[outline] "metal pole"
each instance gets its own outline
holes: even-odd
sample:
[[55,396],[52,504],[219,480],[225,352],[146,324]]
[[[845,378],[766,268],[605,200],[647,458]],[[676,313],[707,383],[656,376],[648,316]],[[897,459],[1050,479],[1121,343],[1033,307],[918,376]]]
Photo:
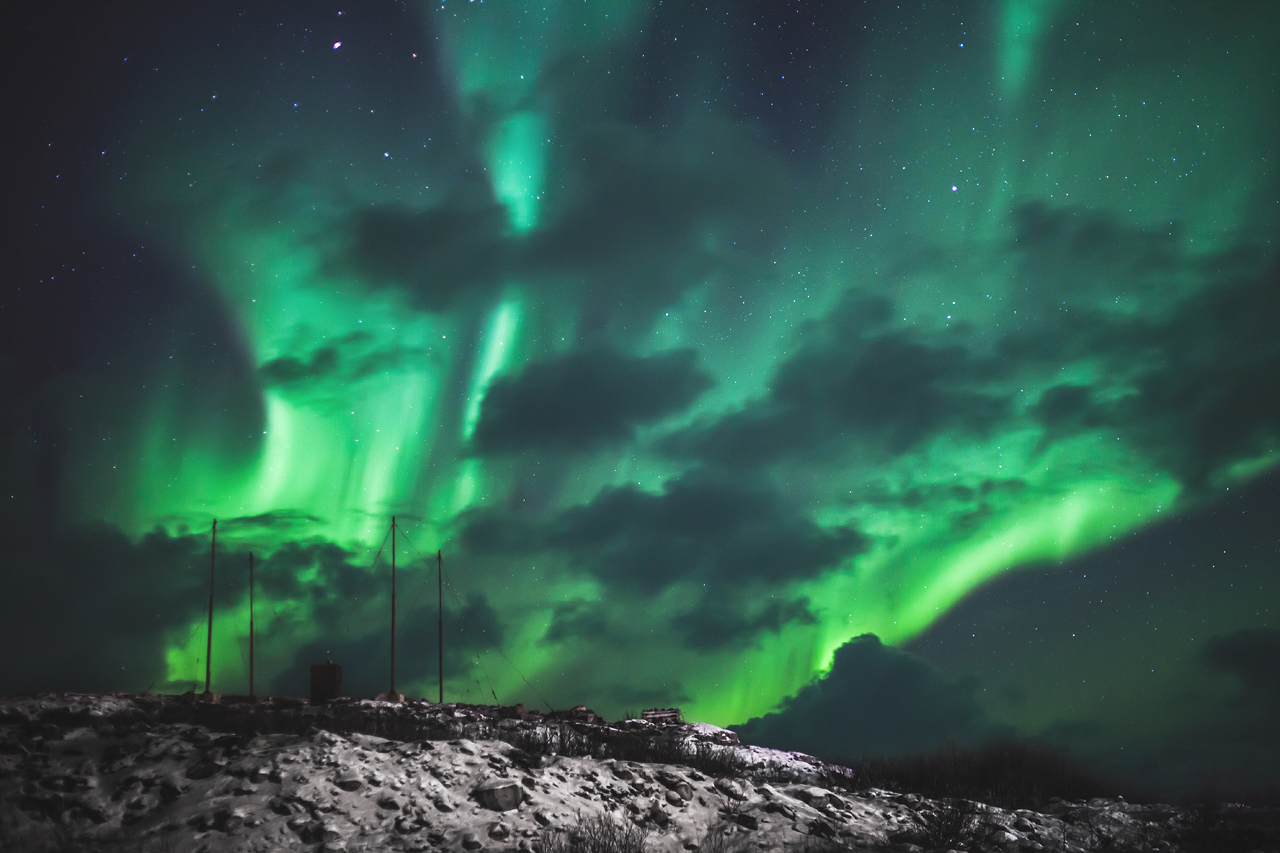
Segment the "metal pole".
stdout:
[[396,524],[394,515],[391,524],[392,544],[391,564],[392,572],[391,611],[391,675],[390,694],[388,698],[393,698],[395,693],[395,655],[396,633]]
[[254,687],[254,618],[253,607],[254,593],[253,572],[254,566],[253,553],[249,552],[249,637],[250,641],[249,658],[249,697],[255,696]]
[[212,525],[210,561],[210,586],[208,616],[208,630],[206,660],[206,694],[211,693],[211,660],[214,605],[214,574],[216,539],[216,518]]
[[439,695],[438,700],[440,704],[443,704],[443,618],[442,595],[442,552],[438,550],[437,561],[438,559],[438,582],[439,604],[438,627],[439,634],[438,639],[439,665]]

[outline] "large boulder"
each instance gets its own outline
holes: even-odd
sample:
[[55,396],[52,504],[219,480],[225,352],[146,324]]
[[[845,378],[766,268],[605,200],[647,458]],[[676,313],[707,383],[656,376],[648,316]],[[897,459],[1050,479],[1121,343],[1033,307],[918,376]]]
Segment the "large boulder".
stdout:
[[349,768],[343,772],[336,778],[335,783],[338,787],[345,791],[352,792],[359,790],[363,786],[364,782],[360,773],[355,768]]
[[497,811],[507,811],[518,807],[523,798],[523,792],[520,785],[516,780],[505,778],[498,778],[485,781],[473,789],[473,795],[479,804],[486,808]]
[[745,782],[737,779],[725,778],[720,778],[715,780],[714,787],[727,797],[736,800],[745,800],[749,794],[749,789]]

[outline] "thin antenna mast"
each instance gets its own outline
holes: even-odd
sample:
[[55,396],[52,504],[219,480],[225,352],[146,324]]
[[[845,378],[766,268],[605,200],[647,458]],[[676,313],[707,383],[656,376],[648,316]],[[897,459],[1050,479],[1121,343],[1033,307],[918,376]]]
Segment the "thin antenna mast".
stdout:
[[394,700],[395,692],[395,659],[396,627],[396,527],[395,515],[393,516],[391,525],[392,545],[391,563],[392,573],[391,608],[391,665],[389,699]]
[[210,560],[210,586],[208,616],[208,631],[206,661],[206,685],[205,694],[209,694],[211,690],[211,660],[214,605],[214,574],[216,539],[216,518],[212,524]]
[[254,591],[253,574],[254,566],[253,553],[249,552],[249,638],[250,642],[249,655],[249,697],[255,697],[254,686],[254,618],[253,607]]
[[439,703],[443,705],[443,617],[442,594],[442,552],[438,550],[437,558],[438,564],[438,586],[439,600],[438,629],[439,633],[438,640],[439,662]]

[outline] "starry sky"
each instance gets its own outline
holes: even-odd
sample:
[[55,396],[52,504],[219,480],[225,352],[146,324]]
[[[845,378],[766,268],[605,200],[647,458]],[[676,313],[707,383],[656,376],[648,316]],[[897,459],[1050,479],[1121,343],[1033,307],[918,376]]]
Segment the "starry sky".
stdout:
[[18,14],[6,63],[6,269],[0,301],[0,637],[0,690],[203,690],[211,525],[218,519],[213,680],[218,692],[247,691],[248,558],[255,555],[257,692],[306,693],[308,665],[333,658],[354,696],[388,689],[391,516],[397,517],[398,689],[430,698],[437,688],[436,553],[443,555],[446,699],[558,707],[584,703],[609,718],[669,704],[761,743],[839,758],[1008,739],[1057,745],[1128,784],[1171,793],[1274,785],[1280,708],[1280,254],[1280,10],[1275,4],[1018,0],[942,3],[578,0],[370,2],[41,4]]

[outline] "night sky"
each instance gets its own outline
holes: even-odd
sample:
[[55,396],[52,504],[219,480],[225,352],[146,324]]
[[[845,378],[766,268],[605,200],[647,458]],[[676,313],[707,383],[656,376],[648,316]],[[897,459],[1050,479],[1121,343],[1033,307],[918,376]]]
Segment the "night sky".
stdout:
[[308,665],[333,658],[353,696],[388,689],[391,515],[397,515],[398,689],[434,699],[437,674],[435,552],[444,554],[446,699],[562,708],[583,702],[609,719],[668,704],[758,742],[830,756],[899,753],[1002,739],[1054,744],[1129,783],[1172,794],[1276,785],[1280,735],[1280,16],[1276,3],[1010,1],[940,3],[579,0],[36,5],[15,14],[6,55],[5,269],[0,306],[0,690],[204,690],[210,525],[218,519],[214,690],[247,692],[248,552],[256,556],[257,691],[306,694]]

